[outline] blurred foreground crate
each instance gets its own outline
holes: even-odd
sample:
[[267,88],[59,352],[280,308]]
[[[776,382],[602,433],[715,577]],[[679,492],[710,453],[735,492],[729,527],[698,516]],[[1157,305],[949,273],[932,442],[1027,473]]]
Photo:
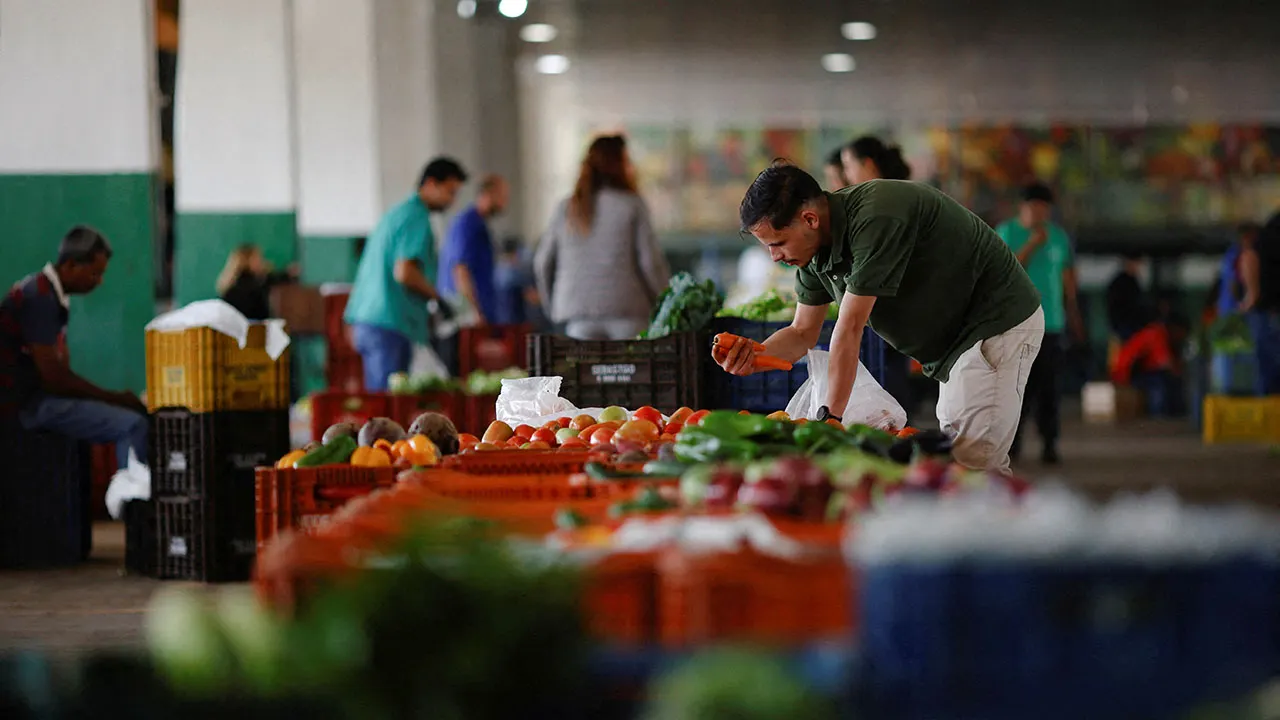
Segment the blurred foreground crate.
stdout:
[[88,559],[92,540],[90,511],[89,452],[87,446],[60,434],[28,431],[22,428],[16,416],[0,417],[0,457],[4,457],[5,469],[0,475],[0,569],[35,569],[73,565]]
[[156,524],[156,503],[151,500],[131,500],[123,503],[122,516],[125,527],[125,569],[127,574],[149,577],[155,577],[158,557],[156,545],[158,535]]
[[710,359],[709,338],[703,333],[686,332],[652,340],[602,341],[581,341],[554,335],[529,335],[528,347],[530,374],[534,376],[562,376],[561,396],[582,408],[617,406],[633,409],[647,405],[669,413],[681,407],[701,408],[705,400],[702,389],[704,366]]
[[1203,429],[1203,442],[1210,443],[1242,442],[1263,443],[1280,443],[1280,396],[1254,397],[1240,397],[1216,395],[1209,395],[1204,398],[1202,415]]
[[211,328],[193,328],[176,332],[146,331],[147,400],[149,409],[180,407],[196,412],[285,409],[290,405],[289,374],[291,356],[288,348],[274,361],[266,351],[267,324],[251,322],[245,348],[240,348],[235,339]]

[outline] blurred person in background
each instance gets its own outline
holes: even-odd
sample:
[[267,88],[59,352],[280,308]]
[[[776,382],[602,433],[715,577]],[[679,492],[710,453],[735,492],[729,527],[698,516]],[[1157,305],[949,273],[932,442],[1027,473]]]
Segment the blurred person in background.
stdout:
[[1054,465],[1060,462],[1057,443],[1060,432],[1060,404],[1065,344],[1064,332],[1069,328],[1075,340],[1080,343],[1086,337],[1077,301],[1077,282],[1072,244],[1065,230],[1052,219],[1054,197],[1050,188],[1041,183],[1032,183],[1024,188],[1018,217],[1000,224],[995,231],[1015,254],[1039,292],[1045,319],[1045,334],[1040,350],[1032,367],[1024,395],[1022,419],[1010,454],[1015,460],[1020,456],[1022,427],[1033,407],[1037,428],[1042,440],[1041,462]]
[[441,303],[436,287],[438,267],[434,235],[430,222],[430,212],[444,212],[452,205],[467,175],[456,161],[441,156],[428,163],[421,174],[416,190],[386,213],[366,240],[343,319],[351,327],[353,346],[362,357],[366,391],[386,391],[388,375],[407,371],[411,363],[414,345],[428,342],[428,302],[442,313],[449,314],[447,303]]
[[0,414],[16,414],[23,428],[61,433],[77,440],[95,443],[117,442],[117,467],[126,468],[130,449],[142,463],[148,462],[148,409],[133,392],[105,390],[77,375],[70,367],[66,336],[71,296],[91,294],[101,283],[113,253],[108,241],[96,231],[84,226],[76,226],[62,239],[55,262],[15,283],[0,304]]
[[441,253],[439,290],[447,296],[464,300],[477,313],[479,326],[496,322],[496,306],[498,301],[494,284],[495,267],[493,243],[487,222],[505,211],[509,196],[509,187],[501,176],[489,175],[482,180],[475,202],[455,218],[449,230]]
[[260,248],[253,243],[245,243],[232,250],[216,282],[216,289],[220,298],[236,309],[250,321],[262,321],[271,316],[270,291],[272,286],[296,281],[298,274],[296,267],[292,267],[286,272],[272,272],[270,265],[264,258]]
[[828,156],[823,168],[826,187],[831,191],[835,191],[849,185],[845,178],[843,161],[842,157],[843,147],[834,151]]
[[[861,136],[843,147],[840,152],[845,185],[854,185],[875,179],[910,180],[911,168],[904,160],[898,147],[888,145],[875,136]],[[897,400],[907,412],[909,422],[916,406],[911,386],[911,364],[908,357],[886,343],[884,350],[884,389]]]
[[1253,338],[1257,370],[1257,394],[1265,396],[1280,394],[1280,212],[1276,212],[1257,234],[1253,242],[1243,246],[1240,252],[1240,279],[1244,290],[1238,309],[1244,313]]
[[529,323],[536,328],[545,329],[550,325],[542,310],[541,299],[537,290],[532,267],[532,259],[518,238],[507,238],[503,242],[495,273],[495,286],[497,294],[495,323],[514,325]]
[[1151,308],[1141,284],[1145,261],[1141,254],[1134,252],[1124,254],[1121,267],[1109,284],[1106,293],[1106,308],[1109,327],[1114,336],[1122,343],[1145,326],[1149,318]]
[[[853,398],[864,327],[869,326],[900,351],[921,361],[926,375],[940,382],[937,416],[942,430],[954,439],[953,452],[956,461],[969,468],[1009,474],[1009,454],[1021,412],[1023,391],[1043,335],[1043,314],[1038,293],[1024,269],[1000,238],[972,212],[930,185],[875,179],[832,193],[823,191],[815,179],[794,165],[776,163],[756,176],[740,206],[740,225],[769,250],[773,259],[797,267],[796,290],[799,302],[794,322],[765,340],[763,353],[795,363],[817,344],[830,303],[839,303],[839,318],[832,336],[827,395],[814,420],[842,419]],[[733,375],[753,374],[757,351],[752,343],[740,343],[716,362]]]
[[622,135],[596,137],[587,151],[572,196],[559,204],[535,255],[535,275],[542,298],[549,303],[553,322],[566,324],[566,335],[582,340],[627,339],[636,337],[646,326],[654,303],[669,281],[669,267],[652,227],[649,210],[637,192],[633,170]]

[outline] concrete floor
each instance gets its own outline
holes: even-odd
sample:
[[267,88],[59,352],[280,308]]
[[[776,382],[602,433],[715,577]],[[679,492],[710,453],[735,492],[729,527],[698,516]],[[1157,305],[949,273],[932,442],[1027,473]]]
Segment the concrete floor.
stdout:
[[[1171,487],[1190,500],[1211,502],[1244,498],[1280,509],[1280,455],[1272,448],[1253,446],[1204,446],[1184,422],[1146,421],[1119,427],[1087,426],[1068,421],[1061,448],[1065,463],[1055,468],[1044,468],[1034,461],[1039,455],[1038,440],[1030,436],[1024,454],[1033,461],[1021,463],[1016,470],[1031,479],[1057,478],[1100,498],[1118,491]],[[144,609],[159,581],[123,575],[123,527],[117,523],[104,523],[96,527],[93,559],[83,566],[66,570],[31,572],[0,572],[0,653],[17,649],[40,649],[60,656],[93,648],[130,646],[140,644]]]

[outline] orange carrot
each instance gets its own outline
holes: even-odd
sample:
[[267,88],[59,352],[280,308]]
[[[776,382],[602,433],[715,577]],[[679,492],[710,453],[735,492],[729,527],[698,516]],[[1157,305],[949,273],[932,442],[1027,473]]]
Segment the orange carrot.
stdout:
[[793,367],[791,363],[776,357],[768,355],[757,355],[754,359],[754,368],[757,370],[775,370],[790,371]]

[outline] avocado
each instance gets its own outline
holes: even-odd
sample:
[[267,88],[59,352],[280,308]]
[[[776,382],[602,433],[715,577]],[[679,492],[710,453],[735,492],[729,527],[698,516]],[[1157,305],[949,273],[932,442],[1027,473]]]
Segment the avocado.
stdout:
[[457,453],[459,449],[458,432],[453,422],[447,417],[439,413],[431,412],[425,412],[420,415],[411,423],[408,435],[412,436],[421,434],[430,439],[439,449],[442,455],[452,455]]
[[359,428],[355,423],[349,422],[339,422],[329,427],[324,433],[320,441],[323,444],[327,444],[336,438],[344,435],[356,439],[359,432]]
[[376,417],[367,421],[359,431],[358,436],[359,445],[365,447],[371,447],[377,440],[381,439],[393,444],[406,437],[403,427],[393,420],[385,417]]

